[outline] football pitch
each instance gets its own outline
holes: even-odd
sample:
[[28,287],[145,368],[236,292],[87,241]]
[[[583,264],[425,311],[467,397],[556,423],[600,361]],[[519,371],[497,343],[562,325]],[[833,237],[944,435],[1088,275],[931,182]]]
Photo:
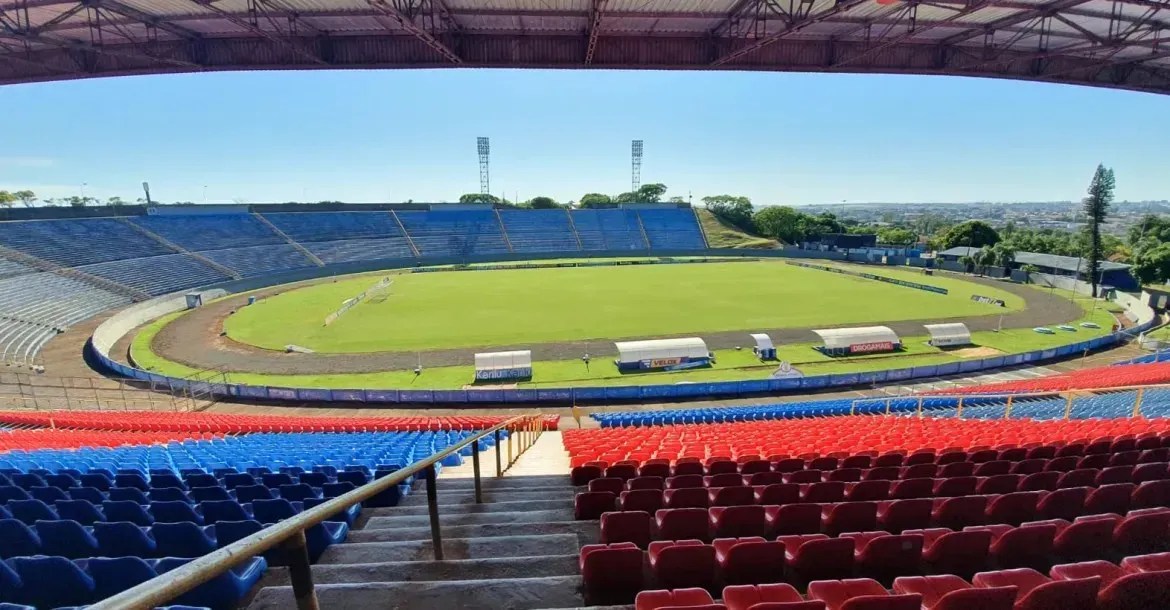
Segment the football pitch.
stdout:
[[[236,341],[278,351],[291,343],[323,353],[389,352],[536,344],[756,330],[874,324],[909,320],[988,316],[1023,309],[1024,300],[1010,292],[949,277],[929,276],[907,269],[861,267],[856,269],[949,289],[946,295],[771,261],[409,273],[396,275],[388,299],[360,303],[327,327],[323,320],[349,299],[375,284],[383,275],[366,275],[291,290],[239,309],[225,321],[225,332]],[[1006,309],[970,300],[972,293],[1005,300]]]

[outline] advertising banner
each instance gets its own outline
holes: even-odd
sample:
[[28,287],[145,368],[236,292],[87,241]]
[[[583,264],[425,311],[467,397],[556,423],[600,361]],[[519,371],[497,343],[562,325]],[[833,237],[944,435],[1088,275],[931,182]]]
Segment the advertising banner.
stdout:
[[849,353],[854,354],[874,353],[891,351],[895,348],[893,342],[887,341],[881,341],[877,342],[872,342],[849,345]]
[[341,389],[332,391],[332,397],[334,401],[355,402],[365,402],[365,391],[358,389]]
[[298,397],[298,390],[294,388],[270,387],[267,390],[268,398],[279,400],[296,401]]
[[399,402],[399,390],[372,390],[365,390],[365,394],[366,400],[370,402],[389,403],[395,403]]

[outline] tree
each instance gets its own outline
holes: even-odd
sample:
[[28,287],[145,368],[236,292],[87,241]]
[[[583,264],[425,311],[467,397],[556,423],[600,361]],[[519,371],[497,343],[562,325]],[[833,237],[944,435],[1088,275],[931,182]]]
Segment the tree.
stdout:
[[615,204],[625,204],[640,203],[644,201],[640,199],[638,192],[623,192],[614,197],[611,201]]
[[984,275],[986,272],[986,268],[995,264],[995,255],[990,246],[985,246],[977,251],[972,257],[980,276]]
[[54,198],[48,198],[42,201],[46,207],[58,207],[58,200]]
[[786,243],[792,244],[800,241],[803,237],[801,226],[801,219],[804,215],[790,207],[784,206],[767,206],[756,211],[752,218],[753,223],[760,235]]
[[1128,236],[1128,243],[1135,247],[1140,243],[1147,239],[1152,239],[1158,242],[1170,242],[1170,217],[1149,214],[1142,217],[1140,221],[1129,230]]
[[742,196],[718,195],[703,197],[701,200],[706,208],[718,218],[742,230],[750,233],[756,230],[752,221],[753,207],[749,198]]
[[32,207],[37,198],[36,194],[30,190],[23,190],[12,193],[25,207]]
[[918,235],[912,231],[895,227],[882,229],[877,232],[878,240],[880,243],[897,245],[909,245],[917,243]]
[[1104,256],[1100,229],[1108,214],[1110,204],[1114,196],[1115,180],[1113,171],[1102,165],[1098,165],[1083,203],[1083,207],[1087,220],[1086,230],[1089,240],[1088,248],[1086,254],[1088,264],[1087,271],[1092,290],[1091,295],[1096,297],[1098,287],[1100,271],[1100,263]]
[[801,214],[802,218],[800,223],[802,236],[802,240],[815,240],[827,234],[844,233],[846,229],[833,213],[826,212],[816,216],[812,216],[807,214]]
[[460,196],[459,203],[464,204],[493,204],[500,203],[500,199],[494,195],[479,193],[469,193]]
[[539,196],[531,199],[527,202],[529,207],[535,209],[554,209],[563,207],[553,199],[545,196]]
[[639,198],[639,202],[651,203],[660,202],[667,190],[667,186],[661,183],[642,184],[637,192]]
[[1150,284],[1158,282],[1165,282],[1170,280],[1170,243],[1161,243],[1154,247],[1143,250],[1136,258],[1132,272],[1141,284]]
[[126,204],[121,197],[115,196],[107,199],[106,204],[111,207],[119,207]]
[[0,207],[11,208],[17,200],[18,200],[16,196],[8,191],[0,190]]
[[955,247],[964,246],[977,248],[994,245],[1000,241],[998,233],[989,225],[981,221],[972,220],[953,226],[943,235],[941,245],[943,249],[949,249]]
[[964,268],[967,273],[971,273],[976,263],[975,258],[969,255],[965,255],[960,257],[959,257],[958,261]]
[[673,196],[666,200],[670,203],[681,204],[688,204],[687,199],[681,196]]
[[613,207],[613,201],[609,195],[597,193],[587,193],[580,198],[579,205],[580,208],[598,208]]
[[1008,244],[1002,242],[992,247],[991,251],[993,256],[993,264],[1002,269],[1005,275],[1010,274],[1010,267],[1015,261],[1016,251]]

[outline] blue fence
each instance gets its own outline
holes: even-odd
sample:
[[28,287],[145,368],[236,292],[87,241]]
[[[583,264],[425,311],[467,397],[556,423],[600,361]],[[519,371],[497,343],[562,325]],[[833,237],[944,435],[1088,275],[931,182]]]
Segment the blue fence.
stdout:
[[463,405],[557,403],[587,402],[592,403],[735,397],[896,382],[974,372],[1068,357],[1115,344],[1127,336],[1123,333],[1114,333],[1086,341],[1046,350],[983,359],[880,371],[858,372],[785,379],[762,379],[720,382],[565,388],[448,390],[344,389],[295,388],[192,382],[151,373],[115,361],[91,346],[91,350],[104,366],[126,377],[174,389],[182,389],[195,384],[199,390],[227,397],[264,401],[341,402],[360,404],[402,404]]

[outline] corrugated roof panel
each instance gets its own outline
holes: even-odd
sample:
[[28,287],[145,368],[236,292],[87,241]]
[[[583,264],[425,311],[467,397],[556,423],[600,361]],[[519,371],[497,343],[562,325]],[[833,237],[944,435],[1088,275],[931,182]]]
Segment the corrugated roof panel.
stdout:
[[735,5],[735,0],[610,0],[605,7],[605,13],[649,13],[653,12],[668,13],[728,13]]
[[201,14],[214,15],[213,11],[190,0],[120,0],[123,4],[149,14],[159,16],[188,15],[197,15]]
[[349,10],[370,12],[371,6],[364,0],[280,0],[275,4],[293,11],[301,12],[344,11]]
[[955,23],[970,25],[981,25],[991,23],[1006,18],[1019,15],[1022,11],[1017,9],[1000,7],[988,7],[954,19]]
[[587,12],[591,5],[590,0],[446,0],[447,7],[453,11],[460,9],[479,9],[525,11],[576,11]]

